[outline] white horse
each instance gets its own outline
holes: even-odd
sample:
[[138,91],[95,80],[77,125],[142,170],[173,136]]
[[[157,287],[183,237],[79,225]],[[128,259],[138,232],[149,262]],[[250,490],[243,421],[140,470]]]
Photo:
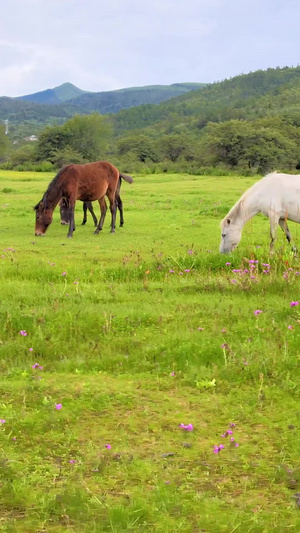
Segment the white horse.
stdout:
[[292,175],[273,172],[264,177],[245,192],[221,222],[221,235],[220,253],[229,253],[237,247],[241,238],[243,227],[247,221],[257,214],[262,213],[270,219],[270,233],[271,237],[270,248],[270,252],[273,252],[277,226],[279,225],[284,232],[289,243],[291,240],[291,235],[287,225],[287,220],[289,220],[300,223],[300,175]]

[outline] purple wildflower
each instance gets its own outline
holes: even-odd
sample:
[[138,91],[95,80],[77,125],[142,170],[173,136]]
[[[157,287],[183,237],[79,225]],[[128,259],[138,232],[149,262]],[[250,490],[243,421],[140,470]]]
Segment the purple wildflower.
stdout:
[[193,429],[193,424],[189,423],[191,424],[186,425],[182,423],[179,426],[180,428],[185,430],[188,431],[193,431],[194,427]]
[[111,449],[111,445],[110,444],[106,444],[105,447],[107,449]]
[[55,403],[55,408],[58,410],[62,409],[62,405],[60,402],[59,404]]
[[261,310],[255,310],[254,312],[254,316],[255,314],[256,316],[264,312]]
[[298,306],[300,302],[298,301],[294,301],[290,302],[290,307]]
[[22,330],[19,332],[21,336],[27,336],[27,334],[26,330]]

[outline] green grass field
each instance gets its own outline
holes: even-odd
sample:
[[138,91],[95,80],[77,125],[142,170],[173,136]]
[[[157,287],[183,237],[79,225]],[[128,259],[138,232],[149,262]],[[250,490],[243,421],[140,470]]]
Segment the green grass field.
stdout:
[[[279,232],[275,256],[268,257],[269,222],[259,215],[247,224],[238,250],[227,257],[218,253],[220,234],[219,222],[239,197],[254,181],[250,178],[181,176],[177,175],[135,176],[134,184],[122,184],[125,226],[109,234],[109,212],[102,233],[95,237],[90,216],[85,227],[80,226],[83,204],[76,205],[76,228],[73,239],[67,239],[67,226],[60,226],[58,210],[45,238],[34,237],[34,205],[40,200],[52,176],[48,174],[0,172],[0,265],[1,279],[0,302],[0,532],[110,532],[259,533],[300,531],[300,306],[290,304],[299,300],[300,261],[291,251]],[[300,226],[291,223],[292,235],[300,247]]]

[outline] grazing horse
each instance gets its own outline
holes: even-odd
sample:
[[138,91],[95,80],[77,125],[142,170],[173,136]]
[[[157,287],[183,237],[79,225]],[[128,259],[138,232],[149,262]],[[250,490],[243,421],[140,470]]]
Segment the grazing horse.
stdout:
[[115,232],[115,221],[116,215],[115,196],[118,183],[120,177],[131,183],[133,180],[131,176],[120,173],[116,167],[110,163],[105,161],[100,161],[81,165],[73,164],[62,168],[51,182],[42,199],[35,207],[36,212],[35,235],[39,236],[44,235],[53,218],[53,210],[62,198],[66,198],[69,206],[69,226],[68,237],[72,237],[73,232],[75,228],[74,213],[76,200],[80,200],[84,202],[90,202],[98,200],[100,206],[101,214],[99,223],[94,233],[97,234],[102,230],[107,208],[105,200],[105,194],[108,198],[110,203],[111,219],[111,233]]
[[247,221],[260,212],[270,219],[270,233],[271,237],[270,248],[270,252],[273,252],[276,235],[276,230],[279,225],[284,232],[289,243],[291,240],[291,235],[286,221],[289,220],[300,223],[300,175],[292,175],[273,172],[264,177],[245,192],[221,222],[221,236],[220,253],[229,253],[237,247],[240,241],[243,227]]
[[[62,198],[59,203],[61,222],[62,225],[69,225],[69,209],[67,200],[64,198]],[[115,196],[116,207],[119,209],[120,215],[120,227],[123,227],[124,223],[123,212],[123,204],[120,195],[120,191],[122,180],[121,176],[119,179]],[[97,219],[94,212],[93,207],[91,202],[83,202],[83,210],[84,214],[83,218],[82,225],[85,225],[87,220],[87,210],[89,210],[93,219],[95,227],[97,227]]]

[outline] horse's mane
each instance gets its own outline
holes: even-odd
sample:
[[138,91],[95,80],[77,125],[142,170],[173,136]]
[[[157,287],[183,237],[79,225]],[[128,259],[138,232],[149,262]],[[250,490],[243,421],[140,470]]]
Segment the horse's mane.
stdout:
[[241,216],[242,212],[243,204],[248,195],[261,185],[261,182],[267,178],[271,177],[271,176],[276,174],[276,172],[272,172],[257,182],[243,193],[243,194],[233,207],[232,207],[228,213],[221,222],[221,227],[223,227],[227,219],[230,219],[233,223]]
[[47,203],[47,198],[48,194],[52,191],[54,187],[56,187],[61,177],[65,170],[66,170],[67,166],[64,166],[57,174],[49,184],[47,189],[43,196],[42,201],[45,203],[45,207]]

